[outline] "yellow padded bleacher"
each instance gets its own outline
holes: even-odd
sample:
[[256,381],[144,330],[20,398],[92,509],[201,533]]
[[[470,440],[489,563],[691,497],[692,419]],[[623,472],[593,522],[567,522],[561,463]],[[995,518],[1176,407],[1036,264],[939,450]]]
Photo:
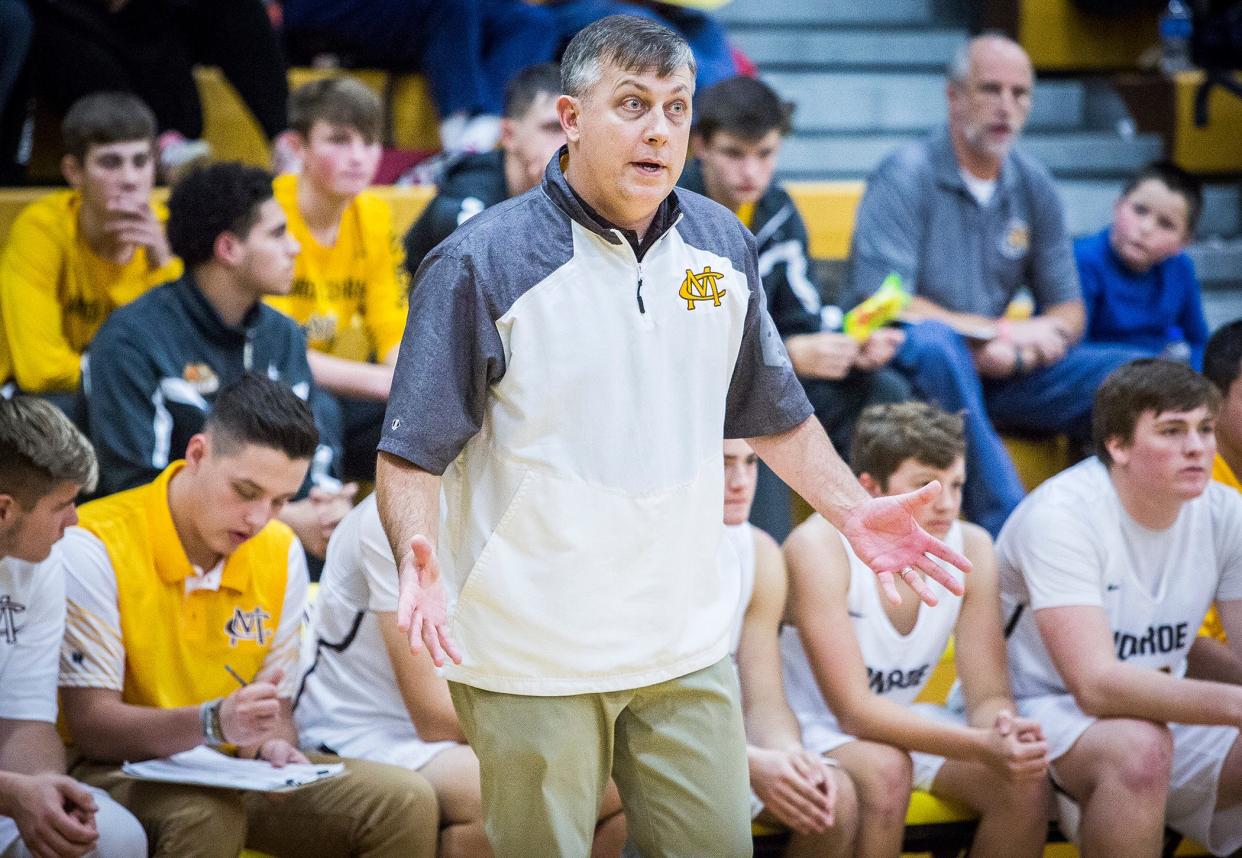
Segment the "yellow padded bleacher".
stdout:
[[[323,77],[346,74],[356,78],[374,91],[384,105],[386,142],[400,149],[431,151],[440,148],[438,116],[425,79],[418,75],[407,74],[397,75],[370,69],[347,70],[331,69],[293,68],[287,73],[290,89]],[[257,166],[266,166],[270,161],[268,141],[240,97],[216,67],[197,67],[194,73],[203,110],[204,137],[210,144],[215,157],[222,160],[237,160]]]
[[[853,228],[854,215],[863,190],[863,182],[800,182],[788,184],[787,188],[807,223],[811,257],[843,261],[847,257]],[[427,186],[402,187],[378,186],[372,189],[388,201],[393,210],[394,224],[399,233],[404,233],[434,196],[435,188]],[[50,188],[0,188],[0,245],[4,243],[13,220],[26,205],[54,189]]]
[[1009,0],[994,4],[987,14],[994,16],[985,25],[1014,33],[1038,71],[1091,71],[1136,68],[1140,55],[1157,42],[1157,10],[1151,7],[1139,8],[1116,14],[1101,14],[1084,11],[1072,0]]
[[1179,72],[1173,82],[1173,105],[1174,121],[1170,150],[1172,159],[1180,166],[1192,172],[1209,173],[1236,173],[1242,165],[1242,100],[1218,87],[1208,95],[1208,124],[1201,128],[1194,124],[1194,104],[1197,91],[1205,78],[1202,71]]

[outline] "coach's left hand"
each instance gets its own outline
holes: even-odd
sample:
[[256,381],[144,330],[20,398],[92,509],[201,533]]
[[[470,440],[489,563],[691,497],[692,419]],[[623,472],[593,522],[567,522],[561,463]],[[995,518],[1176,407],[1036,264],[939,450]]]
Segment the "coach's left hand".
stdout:
[[425,536],[415,536],[399,570],[399,598],[397,618],[398,628],[408,634],[411,652],[417,654],[425,645],[436,667],[444,666],[446,655],[460,665],[461,657],[456,647],[447,634],[447,600],[434,547]]
[[[933,500],[941,490],[939,482],[933,481],[917,491],[898,495],[871,498],[855,507],[846,518],[842,530],[858,557],[877,573],[881,587],[891,602],[900,604],[900,596],[895,586],[894,575],[909,569],[922,571],[956,595],[962,595],[963,587],[957,578],[930,558],[936,556],[964,572],[970,572],[971,564],[968,559],[925,532],[918,524],[913,513]],[[902,577],[923,602],[931,606],[937,605],[937,599],[919,574],[906,574]]]

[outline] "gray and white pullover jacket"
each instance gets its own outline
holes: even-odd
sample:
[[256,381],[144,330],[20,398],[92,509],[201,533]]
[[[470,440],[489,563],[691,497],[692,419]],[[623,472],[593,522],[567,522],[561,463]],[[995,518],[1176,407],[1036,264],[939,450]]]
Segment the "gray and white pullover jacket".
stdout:
[[588,210],[563,178],[564,149],[550,163],[542,186],[477,215],[430,253],[418,271],[380,448],[444,478],[438,556],[451,600],[448,630],[462,651],[463,664],[445,669],[451,680],[494,691],[534,695],[562,695],[636,688],[685,675],[726,657],[740,582],[723,544],[722,437],[751,437],[790,430],[812,414],[766,309],[751,235],[727,209],[692,192],[677,190],[665,200],[642,243]]

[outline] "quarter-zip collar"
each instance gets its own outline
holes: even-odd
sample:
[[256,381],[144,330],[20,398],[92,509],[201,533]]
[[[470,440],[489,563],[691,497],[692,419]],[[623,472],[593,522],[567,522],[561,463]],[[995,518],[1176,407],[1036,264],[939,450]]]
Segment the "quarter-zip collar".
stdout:
[[644,237],[640,242],[636,231],[619,227],[606,219],[581,198],[564,177],[563,166],[569,160],[568,148],[566,144],[553,156],[546,169],[542,188],[553,203],[577,223],[614,245],[621,244],[622,237],[632,248],[638,261],[642,260],[646,252],[675,225],[680,216],[680,205],[675,189],[662,201]]
[[240,326],[235,327],[227,325],[197,285],[192,274],[188,272],[175,285],[176,295],[196,329],[202,332],[205,338],[216,344],[235,347],[245,343],[250,337],[258,323],[261,312],[260,302],[256,302],[247,312]]

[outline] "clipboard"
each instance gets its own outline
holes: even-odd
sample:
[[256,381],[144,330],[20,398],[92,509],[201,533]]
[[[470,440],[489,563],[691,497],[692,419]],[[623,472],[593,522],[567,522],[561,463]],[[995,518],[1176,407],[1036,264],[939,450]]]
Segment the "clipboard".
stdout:
[[324,764],[291,764],[278,768],[263,760],[245,760],[223,754],[204,745],[167,757],[134,763],[126,761],[121,767],[124,774],[142,780],[187,784],[215,788],[263,792],[282,792],[292,790],[345,774],[344,765],[340,763]]

